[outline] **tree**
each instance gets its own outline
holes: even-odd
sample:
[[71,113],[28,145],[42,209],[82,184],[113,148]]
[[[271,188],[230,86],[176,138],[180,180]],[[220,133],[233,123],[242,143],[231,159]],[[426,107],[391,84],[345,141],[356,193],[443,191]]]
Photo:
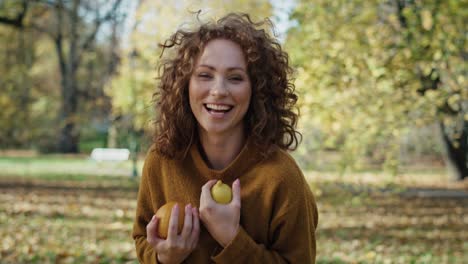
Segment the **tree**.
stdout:
[[438,114],[442,137],[446,150],[449,164],[454,167],[456,178],[462,179],[468,176],[468,93],[461,88],[467,85],[459,81],[459,77],[466,75],[466,59],[468,55],[466,48],[466,37],[463,32],[467,29],[462,22],[468,17],[457,8],[463,10],[462,3],[453,1],[444,2],[439,0],[424,3],[401,0],[394,0],[394,4],[401,34],[405,36],[404,41],[413,52],[415,64],[413,68],[416,72],[421,84],[418,92],[422,97],[431,90],[444,99],[436,106],[436,113]]
[[[73,152],[78,152],[79,131],[76,127],[76,117],[78,106],[78,93],[77,70],[79,69],[84,52],[88,51],[93,43],[100,28],[103,24],[116,18],[118,8],[122,0],[116,0],[108,11],[104,14],[100,14],[98,6],[92,2],[82,3],[78,0],[74,0],[71,5],[67,6],[64,2],[58,1],[55,6],[56,18],[56,28],[51,36],[54,40],[58,57],[60,71],[62,78],[61,82],[62,90],[62,106],[60,119],[62,122],[61,126],[62,128],[59,140],[59,148],[62,153]],[[93,20],[94,26],[90,32],[80,32],[79,28],[85,19],[84,14],[79,14],[80,7],[86,10],[97,13]],[[66,32],[70,32],[67,35],[68,40],[64,40]],[[67,18],[64,16],[70,14]]]
[[[36,60],[36,52],[33,43],[38,38],[38,34],[30,30],[24,28],[25,15],[28,7],[27,2],[23,1],[22,3],[3,3],[0,6],[0,40],[3,44],[0,48],[0,76],[1,74],[0,83],[1,90],[0,97],[0,130],[0,146],[21,147],[24,142],[29,142],[31,136],[29,128],[33,126],[34,120],[31,114],[31,105],[34,100],[33,95],[33,80],[31,72],[31,68]],[[7,8],[10,12],[6,12]]]
[[4,2],[2,1],[0,6],[3,10],[12,9],[16,11],[16,14],[13,16],[8,16],[8,14],[1,14],[0,17],[0,23],[6,25],[21,29],[24,28],[24,22],[30,3],[30,1],[24,0],[20,2],[6,1]]
[[[123,14],[119,11],[122,0],[108,1],[89,1],[81,0],[65,1],[61,0],[51,1],[29,1],[23,0],[19,6],[11,2],[6,4],[16,7],[19,11],[17,15],[12,18],[1,16],[0,23],[12,26],[21,30],[25,28],[32,28],[46,35],[53,41],[61,79],[60,84],[61,89],[60,132],[58,138],[58,150],[64,153],[78,152],[79,132],[77,125],[77,115],[80,102],[80,94],[86,94],[87,87],[80,87],[80,83],[77,77],[85,55],[94,49],[97,34],[104,25],[115,23],[122,20]],[[40,14],[47,14],[37,19],[32,15],[27,16],[31,10],[43,10]]]
[[302,95],[303,113],[310,118],[312,126],[319,127],[323,141],[322,147],[336,148],[342,151],[344,167],[356,163],[358,157],[365,155],[372,146],[379,146],[385,150],[385,166],[396,172],[398,167],[399,139],[409,126],[415,124],[420,126],[441,121],[449,156],[456,165],[459,180],[467,176],[467,107],[468,93],[466,89],[466,41],[464,23],[466,16],[461,1],[399,1],[366,1],[360,0],[344,1],[303,0],[299,2],[292,16],[298,24],[288,32],[287,47],[298,69],[297,86]]

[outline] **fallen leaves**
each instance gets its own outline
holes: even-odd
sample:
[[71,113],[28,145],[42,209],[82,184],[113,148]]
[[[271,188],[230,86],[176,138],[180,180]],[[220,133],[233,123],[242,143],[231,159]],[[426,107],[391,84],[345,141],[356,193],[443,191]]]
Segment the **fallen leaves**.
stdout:
[[22,184],[13,185],[10,178],[8,188],[3,188],[0,197],[0,237],[2,237],[0,252],[1,263],[137,263],[131,236],[131,231],[136,201],[137,188],[119,188],[115,185],[110,188],[95,186],[91,188],[74,188],[67,183],[61,189],[60,182],[40,182],[37,189],[33,184],[26,185]]
[[[468,263],[468,210],[468,200],[451,197],[444,198],[404,195],[409,187],[396,184],[377,185],[374,179],[370,183],[364,181],[356,182],[333,179],[315,174],[310,180],[312,190],[316,196],[320,214],[317,232],[317,263]],[[131,231],[136,203],[137,183],[120,185],[120,181],[76,182],[71,181],[19,180],[18,184],[11,178],[5,179],[0,176],[0,238],[0,255],[1,263],[137,263]],[[410,186],[416,187],[413,181]]]
[[369,184],[344,183],[316,178],[312,188],[320,188],[320,195],[317,199],[320,217],[317,233],[318,262],[329,263],[468,263],[468,229],[468,199],[461,199],[456,197],[426,197],[405,195],[406,187],[391,186],[387,187]]

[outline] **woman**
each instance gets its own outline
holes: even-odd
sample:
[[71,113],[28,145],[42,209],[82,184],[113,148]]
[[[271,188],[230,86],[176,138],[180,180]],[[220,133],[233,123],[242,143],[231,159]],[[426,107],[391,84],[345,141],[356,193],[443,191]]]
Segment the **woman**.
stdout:
[[[174,58],[164,61],[161,67],[161,81],[156,94],[157,128],[153,144],[146,159],[141,180],[133,235],[139,260],[144,263],[315,263],[315,232],[318,216],[314,198],[302,173],[291,156],[285,151],[295,149],[298,142],[295,128],[297,117],[293,110],[297,97],[289,77],[291,70],[288,64],[288,57],[277,42],[261,28],[266,23],[253,23],[247,14],[230,14],[215,22],[202,25],[195,31],[178,31],[162,45],[164,49],[175,48]],[[157,237],[156,230],[159,219],[154,216],[156,210],[170,200],[187,205],[183,208],[175,206],[172,211],[167,240]],[[218,204],[211,198],[210,189],[219,179],[232,186],[233,198],[229,204]],[[177,221],[180,210],[185,210],[184,226],[181,233],[177,235]]]

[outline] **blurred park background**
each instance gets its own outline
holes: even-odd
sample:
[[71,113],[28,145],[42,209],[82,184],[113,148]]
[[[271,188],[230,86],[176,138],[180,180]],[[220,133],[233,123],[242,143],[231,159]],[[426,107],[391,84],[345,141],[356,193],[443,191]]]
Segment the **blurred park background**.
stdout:
[[[137,263],[131,233],[140,170],[150,142],[154,114],[151,98],[157,83],[157,67],[161,49],[157,46],[179,27],[191,27],[197,23],[196,11],[201,10],[200,19],[216,19],[231,11],[249,12],[256,21],[269,16],[276,26],[275,33],[289,55],[295,71],[295,84],[299,97],[301,146],[293,153],[316,195],[321,220],[317,231],[317,263],[468,263],[468,128],[467,41],[468,1],[464,0],[282,0],[198,1],[122,0],[0,0],[0,263]],[[89,158],[93,148],[126,148],[131,151],[130,160],[117,162],[99,162]]]

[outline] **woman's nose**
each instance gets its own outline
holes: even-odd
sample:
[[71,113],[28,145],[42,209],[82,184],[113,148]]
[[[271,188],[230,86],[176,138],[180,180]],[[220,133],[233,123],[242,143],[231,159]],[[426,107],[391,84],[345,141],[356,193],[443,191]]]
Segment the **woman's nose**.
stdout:
[[228,89],[226,85],[225,80],[221,78],[217,78],[214,83],[212,87],[211,86],[210,94],[216,96],[226,96],[228,93]]

